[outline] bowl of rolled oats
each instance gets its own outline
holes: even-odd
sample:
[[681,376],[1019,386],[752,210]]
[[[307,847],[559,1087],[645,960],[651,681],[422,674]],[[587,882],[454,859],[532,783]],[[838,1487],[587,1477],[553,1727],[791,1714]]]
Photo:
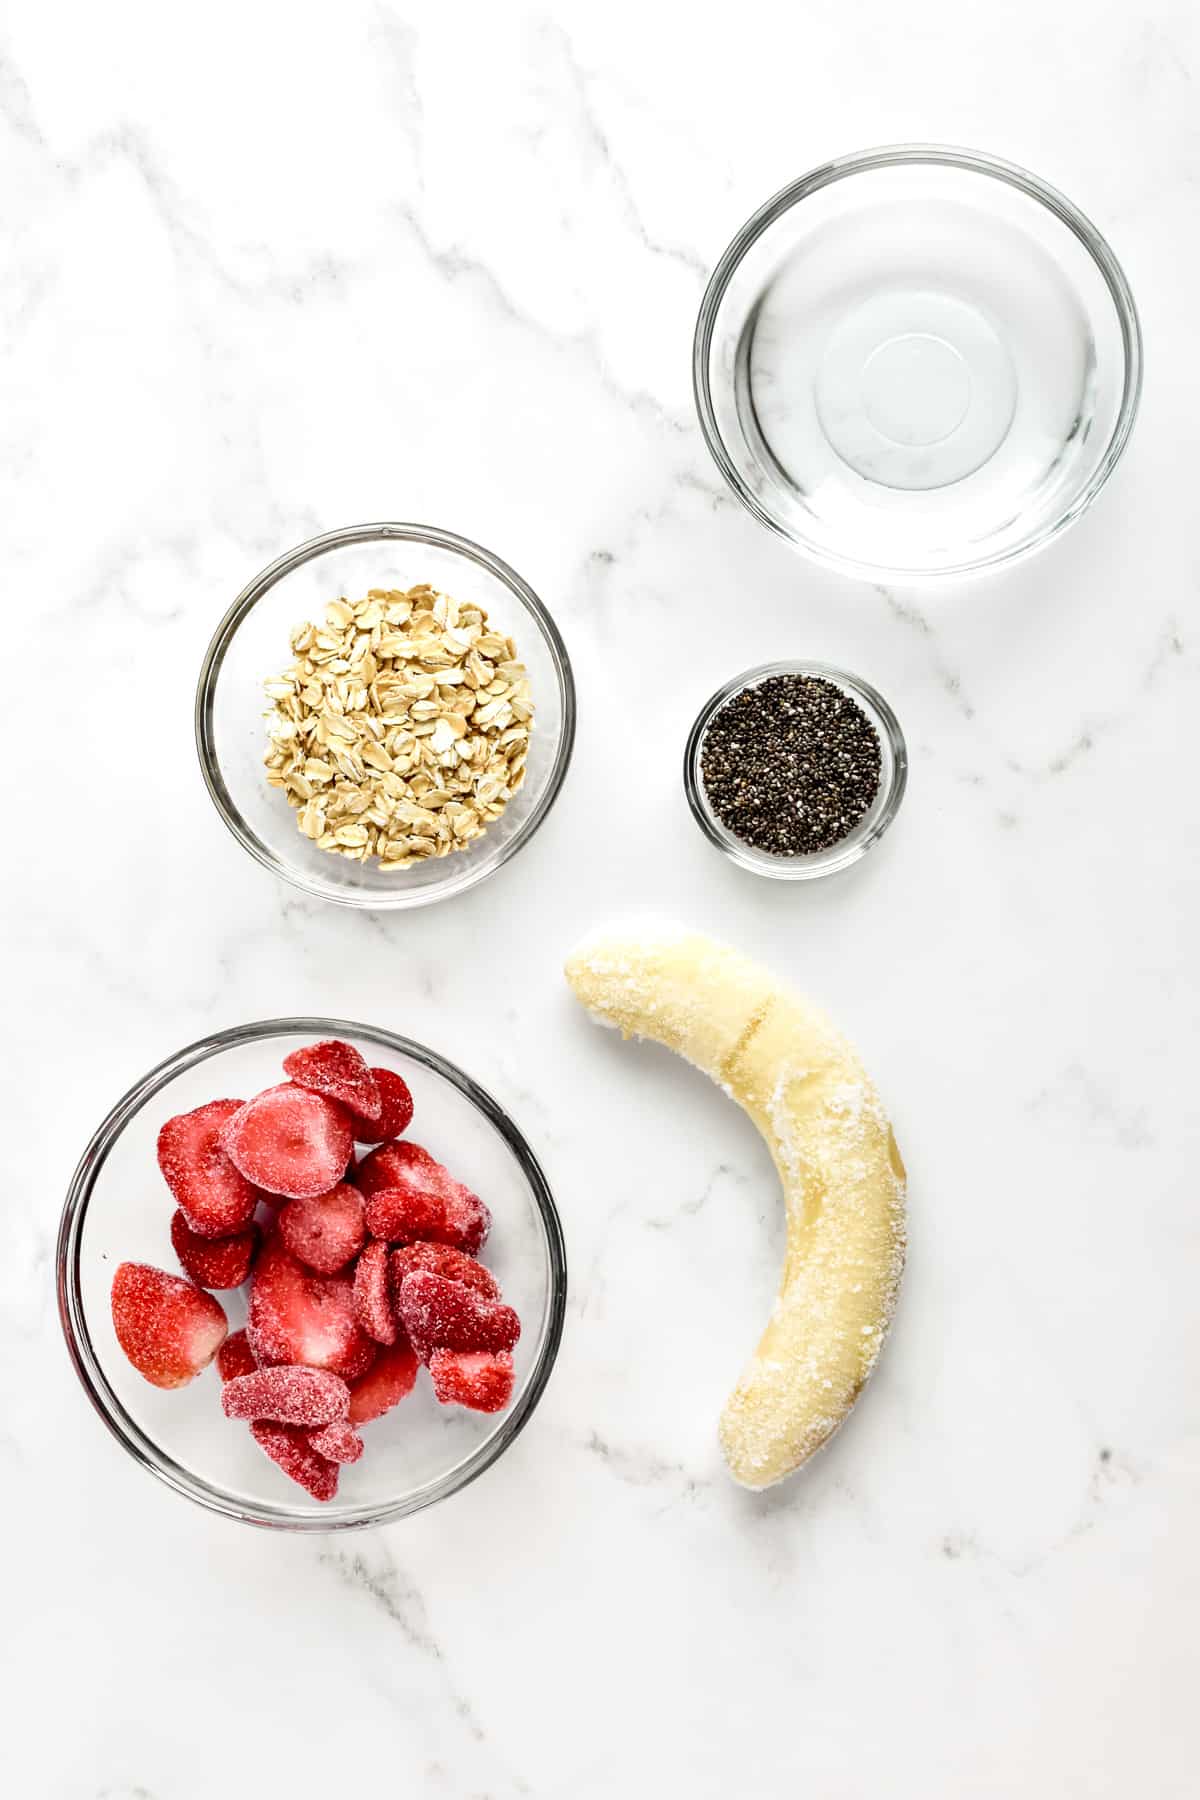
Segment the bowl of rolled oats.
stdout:
[[523,580],[494,554],[450,532],[413,524],[384,523],[343,528],[289,550],[247,585],[222,620],[205,656],[196,696],[196,741],[206,784],[221,817],[245,850],[283,879],[320,898],[366,909],[410,908],[464,892],[501,866],[531,837],[553,804],[569,765],[575,729],[575,690],[565,646],[546,608]]

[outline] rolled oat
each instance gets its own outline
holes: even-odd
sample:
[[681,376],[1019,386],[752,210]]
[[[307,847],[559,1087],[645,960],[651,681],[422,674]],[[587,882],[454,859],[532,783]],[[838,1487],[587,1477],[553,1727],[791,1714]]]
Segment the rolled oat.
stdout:
[[269,746],[265,757],[267,782],[283,791],[305,836],[331,853],[396,869],[466,849],[500,816],[524,779],[533,712],[529,680],[512,639],[492,629],[484,610],[423,585],[404,592],[374,589],[356,603],[340,597],[327,607],[323,625],[304,622],[290,635],[294,661],[284,674],[266,681]]

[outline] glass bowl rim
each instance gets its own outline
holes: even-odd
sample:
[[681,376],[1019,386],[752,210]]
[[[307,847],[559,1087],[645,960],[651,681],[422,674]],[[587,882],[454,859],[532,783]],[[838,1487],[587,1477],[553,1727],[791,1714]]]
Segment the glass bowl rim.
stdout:
[[[880,146],[830,159],[790,182],[760,205],[735,235],[716,264],[702,298],[693,339],[692,379],[694,401],[706,446],[728,487],[758,522],[819,564],[855,577],[923,582],[985,574],[1031,555],[1055,539],[1091,505],[1119,463],[1136,419],[1142,390],[1144,354],[1140,319],[1127,277],[1110,244],[1086,214],[1056,188],[1017,163],[958,146],[914,142]],[[1077,237],[1103,276],[1118,320],[1124,352],[1124,380],[1120,407],[1103,458],[1074,499],[1038,533],[998,553],[934,569],[913,569],[862,561],[817,543],[786,526],[767,509],[743,479],[726,448],[712,400],[710,353],[715,322],[733,274],[750,248],[788,210],[822,188],[861,172],[913,164],[957,168],[1004,182],[1047,208]]]
[[[416,1041],[385,1030],[342,1019],[304,1016],[260,1020],[221,1029],[189,1044],[155,1066],[121,1096],[92,1135],[70,1180],[56,1243],[56,1286],[59,1317],[71,1362],[91,1404],[124,1449],[175,1492],[214,1513],[255,1526],[310,1534],[367,1528],[413,1514],[462,1490],[499,1459],[523,1429],[545,1390],[557,1356],[564,1324],[567,1283],[565,1240],[556,1204],[540,1164],[517,1125],[490,1094],[450,1060]],[[297,1035],[356,1037],[413,1060],[450,1083],[497,1131],[514,1157],[536,1203],[549,1255],[549,1306],[533,1366],[517,1402],[490,1439],[453,1470],[395,1503],[360,1507],[344,1517],[290,1515],[286,1509],[239,1500],[179,1466],[129,1417],[105,1377],[89,1333],[80,1284],[82,1232],[91,1198],[109,1153],[132,1118],[177,1076],[230,1048],[278,1036]]]
[[[818,879],[854,865],[884,835],[896,816],[908,785],[908,756],[906,740],[896,714],[884,696],[865,679],[833,665],[814,660],[792,659],[759,664],[730,679],[705,702],[696,716],[686,742],[683,766],[684,789],[690,811],[708,841],[738,866],[769,879],[796,881]],[[826,679],[865,702],[881,726],[892,756],[892,774],[878,818],[865,836],[839,851],[837,844],[810,859],[776,857],[739,842],[730,832],[730,842],[717,831],[703,796],[699,760],[703,738],[714,715],[730,698],[751,685],[781,674],[799,674]]]
[[[341,527],[308,539],[279,556],[244,586],[219,622],[205,652],[197,682],[194,706],[194,739],[205,786],[221,819],[242,848],[273,875],[317,900],[365,911],[403,910],[436,903],[463,894],[500,869],[533,837],[557,799],[569,767],[575,742],[577,706],[573,672],[564,641],[546,605],[515,570],[494,553],[455,532],[416,523],[382,521]],[[258,601],[283,577],[330,550],[376,541],[423,543],[464,557],[501,582],[530,613],[542,631],[561,693],[562,719],[547,784],[537,803],[491,864],[466,873],[451,887],[398,889],[393,893],[325,892],[284,864],[251,830],[235,804],[222,774],[213,734],[214,699],[218,678],[236,631]]]

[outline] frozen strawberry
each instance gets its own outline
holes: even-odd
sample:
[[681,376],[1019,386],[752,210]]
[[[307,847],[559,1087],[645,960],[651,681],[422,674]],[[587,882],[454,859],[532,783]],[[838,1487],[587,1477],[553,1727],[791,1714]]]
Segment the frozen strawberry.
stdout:
[[406,1275],[421,1269],[461,1283],[488,1299],[499,1299],[500,1287],[492,1273],[473,1258],[447,1244],[431,1242],[417,1242],[391,1250],[389,1261],[391,1289],[394,1301],[398,1296],[400,1285]]
[[251,1433],[259,1445],[290,1479],[302,1487],[315,1499],[323,1502],[331,1500],[337,1493],[339,1470],[338,1464],[324,1457],[311,1446],[303,1427],[256,1421],[250,1425]]
[[489,1211],[481,1200],[458,1181],[420,1145],[406,1141],[387,1143],[370,1152],[360,1165],[356,1179],[367,1199],[367,1228],[374,1235],[392,1241],[434,1240],[448,1243],[474,1255],[485,1241],[491,1222]]
[[354,1272],[353,1288],[356,1317],[363,1330],[378,1343],[388,1345],[395,1342],[396,1328],[389,1291],[388,1245],[380,1241],[372,1241],[366,1245],[359,1255]]
[[226,1382],[221,1397],[223,1410],[228,1418],[250,1420],[267,1420],[315,1428],[347,1417],[351,1392],[344,1380],[326,1370],[292,1365],[278,1365],[257,1370]]
[[125,1262],[115,1272],[111,1294],[112,1319],[119,1344],[132,1365],[154,1386],[169,1389],[185,1385],[213,1359],[227,1335],[227,1319],[217,1300],[190,1281],[144,1264]]
[[389,1069],[373,1067],[370,1071],[381,1096],[381,1112],[374,1122],[355,1113],[352,1121],[356,1139],[361,1143],[379,1144],[402,1135],[411,1122],[414,1108],[411,1092],[403,1078]]
[[365,1205],[365,1223],[372,1236],[388,1243],[406,1242],[441,1236],[445,1222],[445,1202],[442,1197],[403,1189],[384,1189],[371,1194]]
[[407,1339],[401,1336],[395,1345],[381,1350],[373,1366],[364,1376],[351,1384],[349,1419],[352,1424],[361,1425],[384,1415],[406,1397],[414,1385],[419,1365],[417,1358]]
[[345,1111],[321,1095],[288,1082],[265,1091],[237,1111],[224,1126],[222,1141],[229,1158],[244,1177],[269,1193],[294,1198],[309,1198],[327,1192],[339,1182],[351,1158],[353,1140]]
[[290,1200],[278,1214],[278,1229],[288,1249],[309,1267],[323,1274],[332,1274],[346,1265],[362,1247],[366,1236],[363,1196],[356,1189],[343,1181],[326,1193],[310,1198]]
[[184,1271],[195,1282],[206,1289],[227,1290],[239,1287],[248,1276],[261,1236],[259,1228],[253,1221],[241,1232],[222,1238],[201,1237],[191,1229],[181,1208],[177,1209],[172,1218],[170,1232],[172,1245]]
[[454,1181],[451,1191],[446,1197],[441,1236],[444,1241],[472,1256],[476,1256],[482,1248],[490,1231],[492,1221],[490,1211],[482,1200],[462,1184]]
[[375,1346],[358,1325],[354,1312],[352,1282],[348,1276],[318,1276],[301,1264],[277,1237],[271,1237],[264,1246],[253,1271],[248,1305],[247,1334],[255,1355],[264,1363],[302,1364],[330,1370],[350,1382],[367,1371],[373,1358]]
[[283,1061],[284,1071],[291,1081],[337,1102],[370,1130],[379,1124],[383,1101],[376,1080],[361,1054],[354,1047],[340,1040],[326,1040],[291,1052]]
[[217,1371],[223,1383],[255,1371],[258,1367],[258,1362],[250,1346],[245,1329],[239,1329],[229,1335],[221,1345],[216,1358]]
[[511,1352],[463,1351],[436,1349],[431,1355],[429,1367],[436,1398],[444,1404],[453,1403],[484,1413],[500,1412],[510,1402],[514,1381],[514,1367]]
[[343,1464],[356,1462],[362,1456],[364,1448],[363,1440],[351,1424],[344,1420],[336,1420],[309,1432],[308,1439],[311,1448],[332,1462]]
[[512,1308],[495,1301],[487,1300],[459,1283],[420,1269],[404,1277],[400,1287],[397,1309],[418,1358],[426,1363],[434,1349],[499,1351],[512,1349],[520,1334],[520,1321]]
[[170,1118],[162,1125],[157,1138],[157,1158],[162,1174],[193,1232],[200,1236],[214,1238],[237,1233],[251,1221],[259,1197],[250,1179],[234,1165],[223,1146],[223,1133],[232,1118],[241,1110],[243,1102],[229,1099],[213,1101],[193,1111]]
[[367,1196],[386,1190],[406,1190],[428,1193],[440,1199],[450,1178],[446,1170],[431,1154],[418,1144],[406,1141],[382,1143],[361,1159],[358,1171],[359,1185]]

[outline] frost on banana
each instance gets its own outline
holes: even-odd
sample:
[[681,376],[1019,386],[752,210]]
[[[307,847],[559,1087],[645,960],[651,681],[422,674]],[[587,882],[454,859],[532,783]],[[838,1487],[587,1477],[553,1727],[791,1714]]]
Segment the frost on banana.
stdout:
[[787,1246],[778,1295],[760,1342],[721,1415],[720,1442],[733,1478],[749,1488],[766,1488],[803,1464],[842,1423],[874,1366],[895,1305],[905,1250],[904,1168],[877,1094],[852,1048],[820,1011],[782,987],[760,965],[702,935],[657,931],[597,936],[576,949],[565,967],[575,995],[598,1021],[667,1046],[701,1069],[743,1106],[768,1144],[782,1183],[787,1211]]

